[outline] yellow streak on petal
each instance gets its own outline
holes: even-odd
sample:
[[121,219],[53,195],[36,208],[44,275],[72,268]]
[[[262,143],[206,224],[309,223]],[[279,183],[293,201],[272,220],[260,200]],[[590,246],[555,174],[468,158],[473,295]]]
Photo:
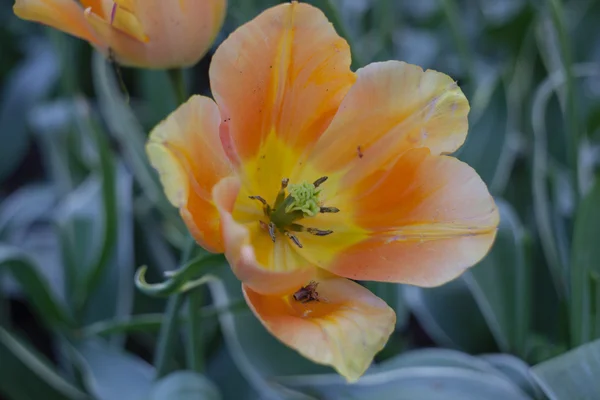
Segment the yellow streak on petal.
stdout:
[[119,7],[124,9],[130,12],[135,14],[136,13],[137,5],[137,0],[114,0],[114,1]]
[[113,13],[114,18],[112,22],[113,27],[133,37],[142,42],[147,43],[149,40],[148,36],[144,33],[143,27],[137,17],[131,12],[127,8],[123,8],[117,5]]

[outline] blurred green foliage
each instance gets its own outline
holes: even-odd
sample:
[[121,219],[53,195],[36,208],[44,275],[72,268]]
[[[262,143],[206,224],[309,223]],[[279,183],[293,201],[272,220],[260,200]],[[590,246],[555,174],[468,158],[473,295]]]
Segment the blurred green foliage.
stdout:
[[[541,399],[588,400],[600,398],[600,180],[598,170],[600,163],[600,2],[589,0],[418,0],[314,0],[352,45],[355,68],[377,60],[398,59],[448,73],[459,82],[471,103],[470,136],[457,156],[478,170],[498,202],[502,220],[491,254],[462,277],[439,288],[425,289],[373,282],[366,285],[397,310],[398,328],[363,379],[349,386],[329,368],[313,364],[271,337],[245,307],[237,282],[219,255],[208,260],[202,250],[191,247],[178,213],[167,202],[153,170],[149,167],[143,147],[148,130],[176,107],[177,101],[166,71],[122,70],[131,101],[122,93],[112,67],[84,43],[57,32],[16,19],[11,11],[12,0],[0,0],[0,398],[12,399],[212,399]],[[230,0],[227,22],[215,46],[235,28],[277,2],[265,0]],[[184,75],[189,93],[210,94],[207,73],[210,55]],[[136,280],[135,269],[142,264],[148,267]],[[167,300],[163,296],[186,291]]]

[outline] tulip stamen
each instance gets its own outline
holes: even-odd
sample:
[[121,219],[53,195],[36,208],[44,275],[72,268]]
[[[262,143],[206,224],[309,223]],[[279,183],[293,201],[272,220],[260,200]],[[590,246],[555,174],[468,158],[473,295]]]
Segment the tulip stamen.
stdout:
[[338,208],[334,207],[320,207],[319,213],[338,213],[340,210]]
[[289,232],[290,231],[284,231],[285,236],[286,236],[300,248],[304,248],[303,247],[301,243],[297,237]]
[[325,175],[311,183],[304,182],[299,184],[289,184],[289,178],[282,179],[280,188],[273,206],[271,206],[262,196],[256,195],[249,196],[250,199],[259,201],[262,204],[264,215],[269,218],[269,222],[259,221],[261,228],[268,232],[273,242],[275,242],[277,231],[290,239],[298,248],[304,248],[298,237],[291,232],[305,232],[317,236],[326,236],[332,234],[333,230],[324,230],[311,227],[307,228],[295,222],[306,217],[313,217],[320,213],[336,213],[340,211],[338,208],[321,206],[321,202],[319,196],[322,190],[321,185],[329,178]]
[[271,212],[271,208],[270,206],[265,199],[260,196],[249,196],[250,199],[256,200],[260,201],[263,205],[263,211],[264,215],[268,217],[269,216]]
[[315,228],[307,228],[306,231],[311,234],[318,236],[326,236],[331,234],[334,232],[331,230],[322,230]]
[[313,184],[315,188],[317,188],[329,178],[326,176],[324,176],[316,180]]

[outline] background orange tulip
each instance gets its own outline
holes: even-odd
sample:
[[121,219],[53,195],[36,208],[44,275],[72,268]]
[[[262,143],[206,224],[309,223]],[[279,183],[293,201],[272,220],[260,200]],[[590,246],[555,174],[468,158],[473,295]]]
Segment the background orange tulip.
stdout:
[[86,40],[106,55],[110,55],[122,65],[150,68],[168,68],[194,65],[208,51],[223,23],[226,9],[226,0],[115,0],[82,0],[80,5],[76,0],[16,0],[13,10],[20,18],[45,24]]

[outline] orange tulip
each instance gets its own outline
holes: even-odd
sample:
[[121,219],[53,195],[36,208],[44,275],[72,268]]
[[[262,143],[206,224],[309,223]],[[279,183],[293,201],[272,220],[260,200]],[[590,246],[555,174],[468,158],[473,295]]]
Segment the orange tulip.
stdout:
[[194,96],[154,129],[146,146],[151,162],[158,171],[169,199],[176,206],[198,243],[212,252],[224,252],[236,276],[242,281],[243,292],[251,309],[273,335],[315,362],[331,365],[350,382],[359,379],[395,328],[395,313],[383,301],[350,279],[404,283],[422,286],[435,286],[451,280],[484,257],[494,241],[499,215],[485,184],[471,167],[448,155],[459,148],[467,136],[469,103],[455,82],[445,74],[396,61],[374,63],[353,73],[350,69],[350,51],[347,42],[338,36],[322,12],[307,4],[293,2],[269,9],[233,33],[216,51],[210,69],[210,81],[216,103],[206,97]]
[[110,55],[118,62],[124,65],[151,68],[168,68],[193,65],[205,54],[213,42],[223,23],[227,0],[82,0],[17,0],[13,8],[16,15],[21,18],[45,24],[86,40],[106,55]]

